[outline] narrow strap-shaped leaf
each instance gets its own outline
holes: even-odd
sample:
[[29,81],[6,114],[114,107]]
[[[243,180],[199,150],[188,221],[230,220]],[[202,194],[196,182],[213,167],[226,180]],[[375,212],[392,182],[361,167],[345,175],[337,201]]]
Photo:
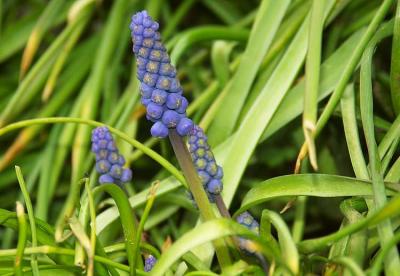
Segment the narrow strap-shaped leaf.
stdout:
[[[326,197],[359,196],[370,196],[373,194],[371,182],[366,181],[353,178],[333,175],[319,174],[297,174],[295,175],[291,175],[281,176],[269,179],[261,183],[257,184],[253,188],[248,191],[243,200],[240,208],[236,213],[236,214],[262,203],[277,197],[307,195],[305,196]],[[386,192],[391,195],[392,195],[396,192],[390,188],[386,188]]]
[[239,66],[232,79],[232,84],[229,92],[224,99],[224,104],[230,108],[220,108],[215,117],[209,131],[209,136],[210,144],[215,145],[226,139],[233,131],[238,119],[245,100],[260,65],[263,57],[269,48],[283,17],[289,5],[290,1],[286,0],[276,1],[264,0],[259,8],[246,49],[244,53]]

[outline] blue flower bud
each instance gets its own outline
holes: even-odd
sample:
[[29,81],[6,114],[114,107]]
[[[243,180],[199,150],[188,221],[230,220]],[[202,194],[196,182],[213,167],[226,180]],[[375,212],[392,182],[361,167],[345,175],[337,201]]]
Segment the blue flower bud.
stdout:
[[152,102],[148,104],[147,109],[147,116],[148,114],[150,118],[157,119],[161,118],[161,117],[163,114],[163,107]]
[[121,175],[121,181],[125,183],[131,181],[132,177],[132,171],[130,169],[124,168]]
[[207,164],[207,160],[206,160],[203,158],[197,158],[195,162],[194,162],[197,169],[200,170],[204,170],[206,168]]
[[166,104],[169,109],[179,109],[181,107],[182,101],[182,96],[175,93],[171,94],[169,94],[167,99]]
[[152,99],[149,99],[141,98],[141,103],[145,106],[147,107],[149,103],[153,102],[150,100]]
[[213,161],[212,161],[208,163],[206,169],[206,170],[211,176],[215,176],[217,172],[218,168],[215,162]]
[[100,176],[99,179],[100,184],[110,183],[114,183],[114,178],[112,177],[108,174],[104,174]]
[[99,149],[106,149],[107,147],[108,141],[104,139],[100,139],[97,141],[97,145]]
[[161,121],[157,121],[152,127],[151,130],[151,134],[153,137],[164,138],[168,136],[168,129]]
[[208,181],[209,182],[211,177],[210,176],[207,172],[201,170],[197,172],[199,173],[198,174],[201,181],[202,181],[203,185],[207,185]]
[[180,106],[176,108],[176,111],[179,113],[183,114],[185,113],[188,106],[188,102],[186,98],[185,97],[181,97],[181,101]]
[[107,160],[112,164],[117,164],[119,159],[119,154],[116,152],[112,152],[108,154],[108,156]]
[[223,187],[222,184],[221,180],[217,179],[213,179],[209,181],[207,185],[207,189],[209,193],[218,195],[219,194],[221,193]]
[[192,129],[194,125],[192,121],[188,118],[184,117],[185,118],[181,118],[178,124],[176,129],[179,135],[181,136],[185,136],[189,134],[189,133]]
[[152,95],[153,89],[144,83],[142,83],[140,87],[141,94],[143,98],[148,99],[150,99]]
[[[154,73],[158,73],[159,69],[159,64],[158,62],[150,61],[149,61],[146,66],[146,70],[149,72]],[[138,67],[139,69],[139,64]]]
[[151,98],[153,102],[159,105],[163,105],[166,102],[168,94],[163,90],[161,90],[157,89],[153,91],[152,96]]
[[222,167],[218,166],[217,172],[215,176],[216,179],[222,179],[223,177],[223,171]]
[[103,174],[108,172],[109,171],[111,167],[110,163],[106,160],[101,160],[96,163],[96,169],[99,173]]
[[171,110],[166,110],[168,111],[165,111],[162,117],[162,123],[169,128],[175,128],[177,125],[180,119],[180,118],[179,114],[175,111]]
[[117,164],[112,166],[109,173],[110,175],[111,176],[116,179],[121,179],[121,177],[123,169],[119,164]]
[[[93,150],[92,151],[95,153],[96,153],[96,161],[101,161],[99,160],[107,159],[108,153],[108,151],[103,149],[104,150],[98,150],[97,152]],[[92,149],[95,147],[96,146],[92,146]]]
[[160,76],[157,81],[156,87],[159,89],[166,90],[168,90],[170,87],[171,82],[169,77],[161,76]]

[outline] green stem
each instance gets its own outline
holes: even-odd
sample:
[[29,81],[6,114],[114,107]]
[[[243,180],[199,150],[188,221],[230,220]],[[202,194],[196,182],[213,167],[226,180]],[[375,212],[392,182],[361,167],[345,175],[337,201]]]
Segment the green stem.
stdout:
[[357,276],[365,276],[365,274],[357,263],[354,262],[354,260],[348,257],[344,257],[344,256],[332,259],[328,259],[324,257],[318,256],[312,256],[309,260],[330,263],[335,263],[341,265],[351,271],[352,275]]
[[303,129],[305,140],[308,146],[309,152],[310,162],[314,170],[318,170],[315,142],[315,131],[317,116],[319,84],[321,52],[322,42],[322,36],[324,21],[324,12],[325,0],[314,0],[312,6],[310,26],[309,37],[309,45],[307,53],[306,64],[305,89],[304,101],[303,124]]
[[227,218],[231,218],[231,216],[227,207],[221,195],[220,194],[215,196],[215,202],[217,207],[219,211],[222,216]]
[[[37,236],[36,225],[35,221],[34,214],[30,197],[20,168],[19,166],[15,166],[16,174],[25,203],[29,219],[31,229],[32,245],[34,247],[38,246],[37,245]],[[39,275],[39,271],[38,266],[36,255],[32,255],[31,261],[32,271],[34,276]]]
[[[75,253],[73,249],[71,249],[49,246],[40,246],[36,247],[25,248],[24,254],[54,254],[63,255],[74,256]],[[124,265],[113,261],[107,258],[95,255],[94,260],[101,263],[112,266],[123,271],[129,272],[130,270],[129,266]],[[15,256],[17,253],[17,249],[8,249],[4,250],[0,250],[0,257]],[[140,276],[146,276],[147,274],[140,270],[137,270],[136,273]]]
[[15,270],[15,274],[18,276],[23,276],[22,268],[21,264],[22,262],[26,244],[27,234],[26,219],[25,217],[23,205],[19,202],[17,200],[16,206],[16,210],[18,222],[18,242],[16,252],[14,268]]
[[162,32],[164,40],[167,40],[176,29],[177,26],[193,5],[196,1],[194,0],[186,0],[181,3],[174,11],[173,15],[172,16],[168,21],[168,23]]
[[309,254],[326,247],[339,240],[345,237],[363,229],[367,227],[375,226],[377,224],[382,221],[398,214],[398,210],[400,209],[400,196],[396,196],[391,200],[382,208],[370,215],[365,218],[358,221],[352,224],[347,225],[340,230],[336,232],[323,237],[307,240],[302,241],[297,244],[299,251],[304,254]]
[[137,224],[132,214],[133,212],[125,193],[118,185],[112,184],[104,184],[93,190],[93,194],[95,195],[101,191],[107,192],[114,200],[118,208],[120,215],[121,223],[123,230],[125,239],[126,249],[129,264],[131,269],[130,271],[130,275],[134,275],[135,264],[139,265],[140,268],[143,268],[143,263],[134,261],[135,255],[133,246],[135,241],[135,235]]
[[[170,130],[169,134],[169,138],[180,166],[187,181],[189,188],[200,211],[200,214],[203,220],[204,221],[208,221],[216,218],[216,217],[212,208],[196,170],[193,165],[193,163],[189,152],[181,136],[179,136],[176,130]],[[229,254],[224,242],[221,238],[213,242],[218,259],[222,268],[223,268],[230,264],[231,262]]]
[[397,0],[397,7],[394,22],[393,38],[392,45],[391,63],[390,74],[390,82],[392,102],[393,107],[396,114],[400,114],[400,81],[399,83],[400,75],[400,0]]
[[159,154],[131,137],[123,132],[116,129],[112,127],[96,121],[88,119],[75,118],[69,117],[49,117],[45,118],[42,118],[26,120],[23,120],[16,123],[10,124],[0,129],[0,136],[1,136],[13,130],[29,126],[43,124],[68,123],[73,123],[90,125],[94,127],[107,126],[110,131],[111,132],[120,138],[124,140],[150,157],[157,162],[173,175],[187,188],[187,185],[183,176],[169,161],[164,158]]
[[[157,181],[155,184],[153,184],[149,192],[148,200],[145,207],[144,211],[139,224],[137,228],[136,234],[133,246],[134,257],[133,260],[133,266],[135,269],[136,265],[136,261],[139,259],[140,255],[139,252],[140,246],[140,242],[145,223],[148,217],[152,207],[155,199],[155,195],[157,188],[159,184]],[[135,276],[135,272],[134,270],[134,274]]]
[[[363,128],[367,145],[369,159],[374,199],[375,204],[374,209],[383,207],[387,201],[383,177],[381,171],[381,162],[375,138],[373,116],[372,76],[372,56],[376,45],[376,41],[371,41],[371,43],[365,51],[361,61],[360,78],[360,108]],[[399,271],[400,267],[399,255],[397,250],[393,248],[385,260],[385,272],[389,275],[394,275]],[[393,230],[391,222],[388,218],[377,226],[379,239],[382,246],[386,245],[393,235]]]
[[361,58],[361,56],[368,43],[378,28],[380,24],[383,20],[391,5],[394,0],[385,0],[381,5],[378,11],[371,22],[359,43],[355,47],[353,54],[350,59],[343,72],[340,79],[327,104],[323,112],[319,118],[317,122],[315,135],[318,136],[326,124],[336,107],[339,102],[341,97],[352,74]]
[[[91,252],[95,255],[96,243],[96,216],[95,205],[93,196],[92,191],[89,184],[89,180],[88,178],[86,182],[85,180],[85,189],[87,193],[87,196],[89,204],[90,219],[91,221],[90,227],[91,231],[90,232]],[[89,263],[93,263],[93,260],[88,260]],[[90,275],[93,275],[93,271],[91,272],[92,274]],[[93,257],[93,255],[92,256],[89,257]]]
[[[75,273],[80,274],[82,273],[82,269],[79,267],[72,265],[40,265],[39,267],[40,271],[49,270],[68,270],[68,272],[77,272]],[[23,273],[32,271],[32,268],[30,267],[25,267],[22,269]],[[8,273],[2,274],[2,276],[13,276],[16,274],[13,272]]]
[[372,266],[370,273],[371,276],[376,276],[380,275],[381,268],[383,260],[393,247],[397,245],[400,241],[400,232],[397,232],[391,239],[377,254],[373,263]]
[[177,40],[173,50],[171,53],[171,60],[172,64],[176,65],[179,61],[183,54],[190,46],[203,41],[214,40],[219,39],[226,40],[241,41],[243,42],[247,40],[249,36],[249,32],[247,29],[239,28],[226,27],[216,26],[206,26],[200,27],[193,28],[179,36]]
[[66,201],[60,214],[57,220],[55,230],[55,238],[56,242],[60,242],[64,240],[65,238],[64,236],[63,238],[64,228],[66,223],[73,214],[74,211],[76,207],[76,205],[79,200],[80,191],[81,185],[85,183],[87,178],[83,178],[85,179],[82,179],[76,184],[71,185],[71,188]]
[[[380,35],[377,31],[378,27],[384,19],[393,1],[394,0],[385,0],[381,5],[375,15],[361,39],[355,47],[353,53],[345,67],[337,84],[336,87],[331,96],[316,124],[315,137],[319,135],[327,123],[329,119],[334,112],[336,107],[340,100],[345,90],[347,84],[358,64],[364,51],[374,34]],[[301,160],[305,158],[308,152],[307,144],[304,143],[300,151],[298,158],[296,162],[296,171],[298,171],[300,167]],[[381,27],[381,30],[389,29],[391,22],[388,22]]]

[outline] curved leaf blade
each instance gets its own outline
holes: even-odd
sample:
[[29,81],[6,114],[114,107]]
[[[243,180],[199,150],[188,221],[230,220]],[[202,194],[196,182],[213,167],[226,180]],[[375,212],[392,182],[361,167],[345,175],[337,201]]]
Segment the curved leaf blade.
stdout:
[[[278,197],[291,196],[297,196],[332,197],[357,196],[373,196],[371,182],[348,177],[323,174],[296,174],[277,177],[266,180],[250,190],[243,199],[241,208],[235,213],[240,213],[256,205]],[[393,189],[387,188],[386,190],[389,195],[396,193]]]

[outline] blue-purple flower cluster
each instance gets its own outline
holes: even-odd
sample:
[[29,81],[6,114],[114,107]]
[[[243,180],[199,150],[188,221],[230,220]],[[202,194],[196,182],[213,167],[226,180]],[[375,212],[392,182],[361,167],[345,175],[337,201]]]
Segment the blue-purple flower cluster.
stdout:
[[187,99],[182,95],[183,92],[179,81],[176,76],[176,71],[170,60],[169,56],[161,41],[160,33],[158,32],[159,24],[152,19],[146,11],[141,11],[132,16],[132,21],[130,26],[133,44],[133,50],[137,59],[137,76],[141,83],[140,89],[142,98],[141,99],[142,104],[146,106],[146,118],[154,123],[151,129],[151,136],[162,138],[168,136],[169,129],[175,129],[180,136],[185,136],[189,133],[193,126],[193,122],[187,117],[186,110],[188,103]]
[[149,255],[149,256],[145,258],[145,264],[144,271],[146,272],[150,272],[151,270],[154,266],[156,264],[157,260],[153,255]]
[[[240,224],[244,226],[258,235],[259,233],[259,224],[250,213],[246,211],[239,215],[236,219],[236,221]],[[237,238],[238,245],[240,249],[249,254],[254,254],[255,252],[254,248],[252,248],[249,244],[249,240],[244,238]]]
[[223,186],[222,180],[223,176],[223,171],[222,167],[218,166],[216,162],[213,154],[207,141],[207,138],[202,128],[196,125],[195,125],[189,135],[188,139],[189,147],[189,151],[198,174],[202,182],[204,188],[211,202],[214,202],[214,196],[218,195],[222,192]]
[[125,164],[125,160],[123,156],[119,152],[116,146],[113,138],[110,132],[107,127],[97,127],[92,131],[92,135],[91,139],[92,143],[92,151],[96,156],[96,171],[100,174],[99,181],[101,184],[108,183],[114,183],[120,185],[130,181],[132,177],[132,171],[128,168],[122,168]]

